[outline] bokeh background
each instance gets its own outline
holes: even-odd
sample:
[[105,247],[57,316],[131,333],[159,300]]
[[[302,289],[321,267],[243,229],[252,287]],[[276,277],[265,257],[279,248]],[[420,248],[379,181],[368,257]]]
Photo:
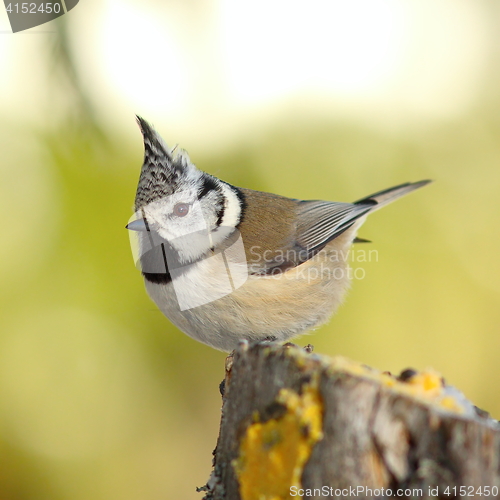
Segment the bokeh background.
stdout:
[[202,498],[194,489],[207,481],[217,436],[221,402],[217,384],[223,379],[224,354],[197,343],[175,329],[146,296],[141,277],[132,260],[125,225],[130,215],[144,149],[134,113],[152,122],[170,145],[181,144],[199,167],[233,184],[299,198],[351,201],[398,183],[430,178],[437,182],[373,215],[360,232],[379,256],[370,262],[352,262],[364,277],[355,281],[345,304],[331,322],[298,343],[314,343],[317,353],[342,354],[382,370],[434,367],[478,405],[500,419],[500,267],[498,263],[500,200],[500,5],[493,0],[312,0],[308,2],[212,0],[83,0],[71,12],[56,21],[13,35],[4,10],[0,9],[0,202],[2,225],[0,257],[0,499],[5,500],[138,500]]

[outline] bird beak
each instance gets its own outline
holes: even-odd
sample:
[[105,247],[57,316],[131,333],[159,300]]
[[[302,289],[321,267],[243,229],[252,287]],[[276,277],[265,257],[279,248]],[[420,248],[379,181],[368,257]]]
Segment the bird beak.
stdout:
[[133,231],[147,231],[148,229],[144,219],[142,218],[131,222],[125,228]]

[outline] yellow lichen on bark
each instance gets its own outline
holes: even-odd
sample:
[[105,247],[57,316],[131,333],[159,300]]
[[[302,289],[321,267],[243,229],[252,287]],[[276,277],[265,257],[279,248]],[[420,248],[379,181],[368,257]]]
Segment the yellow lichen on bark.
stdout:
[[303,386],[300,394],[288,389],[282,389],[277,396],[277,402],[286,408],[283,414],[278,417],[262,422],[256,416],[256,421],[248,427],[240,443],[240,456],[233,462],[240,486],[241,500],[280,500],[290,498],[290,486],[300,487],[302,472],[316,442],[322,438],[322,419],[323,407],[316,381]]

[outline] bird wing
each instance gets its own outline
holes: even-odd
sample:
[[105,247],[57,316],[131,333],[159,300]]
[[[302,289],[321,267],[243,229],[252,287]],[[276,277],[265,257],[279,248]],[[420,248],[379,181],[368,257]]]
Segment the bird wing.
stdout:
[[337,237],[354,224],[357,219],[382,207],[400,197],[428,184],[429,180],[402,184],[373,194],[353,203],[347,203],[316,201],[303,201],[298,204],[298,216],[296,236],[296,241],[299,246],[306,249],[313,254],[329,242]]
[[356,220],[371,211],[373,203],[365,203],[357,205],[348,203],[317,201],[304,201],[300,203],[298,217],[296,233],[296,241],[299,246],[312,252],[322,247],[353,225]]
[[[357,220],[402,196],[429,183],[431,181],[422,181],[415,183],[406,183],[375,193],[356,202],[352,203],[332,202],[316,200],[302,201],[294,200],[296,213],[293,233],[288,236],[282,235],[281,243],[277,248],[269,246],[269,254],[272,258],[252,262],[250,266],[250,273],[260,275],[273,274],[279,270],[283,271],[297,266],[310,259],[316,254],[327,244],[352,226]],[[261,239],[262,235],[256,235],[257,239]]]

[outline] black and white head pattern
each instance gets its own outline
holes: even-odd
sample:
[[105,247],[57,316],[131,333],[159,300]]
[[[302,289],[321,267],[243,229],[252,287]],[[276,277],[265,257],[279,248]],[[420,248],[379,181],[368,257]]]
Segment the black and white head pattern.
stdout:
[[177,253],[181,262],[193,262],[221,243],[234,231],[240,220],[242,209],[242,195],[238,189],[216,178],[197,169],[190,160],[186,152],[182,150],[170,150],[158,133],[144,120],[138,117],[138,121],[144,138],[145,153],[135,200],[135,208],[137,216],[146,219],[149,229],[168,242]]

